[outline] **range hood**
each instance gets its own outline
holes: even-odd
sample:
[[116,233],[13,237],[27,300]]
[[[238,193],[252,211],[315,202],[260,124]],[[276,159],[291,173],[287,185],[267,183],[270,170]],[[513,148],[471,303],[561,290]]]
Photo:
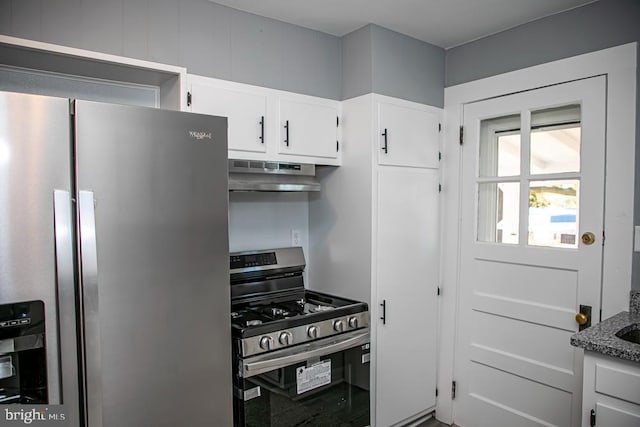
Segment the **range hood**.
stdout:
[[229,170],[229,191],[298,192],[320,191],[320,183],[315,177],[315,164],[292,163],[269,161],[237,160],[231,159],[228,164]]

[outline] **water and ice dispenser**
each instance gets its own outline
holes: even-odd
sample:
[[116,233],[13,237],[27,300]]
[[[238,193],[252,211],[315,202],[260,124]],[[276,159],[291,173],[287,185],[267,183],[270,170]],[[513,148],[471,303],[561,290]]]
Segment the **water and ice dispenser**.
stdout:
[[18,403],[23,404],[48,404],[46,360],[44,303],[39,301],[24,302],[0,305],[0,404]]

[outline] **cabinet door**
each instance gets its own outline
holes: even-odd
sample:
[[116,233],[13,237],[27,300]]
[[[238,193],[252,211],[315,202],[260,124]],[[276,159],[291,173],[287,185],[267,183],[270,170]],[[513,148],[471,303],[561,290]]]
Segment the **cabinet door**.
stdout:
[[596,426],[600,425],[610,427],[623,427],[640,426],[640,412],[632,412],[621,409],[614,406],[601,403],[596,403]]
[[378,138],[378,162],[382,165],[389,165],[437,168],[439,161],[439,134],[440,112],[429,111],[428,107],[410,107],[382,101],[378,103],[378,123],[379,127]]
[[193,99],[191,108],[192,112],[228,117],[228,146],[229,150],[252,152],[266,152],[265,128],[267,97],[259,93],[253,93],[239,89],[231,89],[219,87],[198,79],[192,81],[191,90]]
[[[389,426],[435,407],[438,257],[438,170],[429,169],[388,167],[378,167],[377,233],[376,244],[377,296],[378,304],[384,303],[384,321],[378,320],[376,336],[377,340],[376,426]],[[380,306],[377,317],[383,316]]]
[[338,107],[321,102],[316,103],[306,100],[282,99],[280,101],[280,154],[307,156],[336,159],[338,151]]

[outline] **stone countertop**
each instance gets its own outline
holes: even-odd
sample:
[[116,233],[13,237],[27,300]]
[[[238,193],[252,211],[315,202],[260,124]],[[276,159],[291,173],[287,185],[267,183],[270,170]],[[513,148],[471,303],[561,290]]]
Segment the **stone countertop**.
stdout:
[[630,328],[640,324],[640,313],[635,311],[631,313],[625,311],[621,312],[616,315],[571,336],[571,345],[577,347],[596,352],[609,356],[640,363],[640,344],[632,343],[619,338],[614,334],[624,328]]

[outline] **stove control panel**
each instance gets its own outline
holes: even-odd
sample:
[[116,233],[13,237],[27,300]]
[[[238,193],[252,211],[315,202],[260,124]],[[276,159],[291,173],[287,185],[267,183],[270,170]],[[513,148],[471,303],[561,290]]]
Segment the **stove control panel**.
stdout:
[[367,311],[344,316],[338,317],[282,330],[271,332],[261,335],[245,338],[240,340],[241,357],[247,357],[311,341],[318,339],[325,338],[369,326],[369,312]]
[[264,253],[242,254],[235,254],[230,256],[230,269],[241,269],[251,267],[258,267],[277,264],[276,253],[274,252],[262,252]]

